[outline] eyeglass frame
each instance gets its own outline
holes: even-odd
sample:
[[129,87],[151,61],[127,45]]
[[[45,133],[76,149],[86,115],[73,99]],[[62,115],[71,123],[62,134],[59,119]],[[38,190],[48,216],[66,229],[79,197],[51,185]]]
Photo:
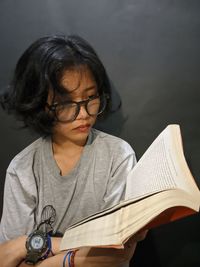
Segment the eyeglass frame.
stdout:
[[[97,116],[101,114],[102,114],[105,109],[107,104],[107,100],[110,98],[108,94],[104,93],[102,94],[97,94],[93,96],[88,98],[88,99],[80,101],[72,101],[56,102],[50,105],[49,103],[46,103],[46,105],[49,110],[50,111],[54,112],[56,120],[60,122],[71,122],[75,121],[80,112],[81,105],[82,107],[83,105],[86,111],[89,116]],[[64,121],[60,121],[56,113],[56,109],[59,105],[70,104],[74,104],[72,103],[76,104],[77,110],[77,111],[73,119],[68,120]],[[91,115],[88,111],[87,106],[89,102],[97,98],[100,98],[101,96],[105,97],[105,102],[106,100],[105,106],[102,111],[94,115]]]

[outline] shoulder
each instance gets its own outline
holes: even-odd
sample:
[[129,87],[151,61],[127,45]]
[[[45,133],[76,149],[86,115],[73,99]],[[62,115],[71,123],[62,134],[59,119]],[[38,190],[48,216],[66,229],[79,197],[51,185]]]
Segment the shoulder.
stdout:
[[38,153],[40,153],[43,144],[45,139],[41,137],[40,137],[25,148],[13,158],[8,167],[7,171],[12,173],[13,172],[17,171],[19,169],[24,170],[28,168],[26,167],[30,167],[31,168],[35,158]]
[[133,149],[130,144],[121,138],[119,137],[114,136],[110,134],[105,133],[105,132],[94,129],[93,128],[91,132],[92,136],[92,139],[95,145],[99,147],[99,149],[104,150],[104,151],[107,150],[112,151],[110,152],[115,153],[119,156],[122,154],[131,155],[135,155],[135,153]]

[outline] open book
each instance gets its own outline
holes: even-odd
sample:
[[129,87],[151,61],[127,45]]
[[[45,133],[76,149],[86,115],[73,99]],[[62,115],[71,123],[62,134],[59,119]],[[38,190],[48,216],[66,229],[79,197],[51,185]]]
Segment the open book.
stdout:
[[127,183],[125,199],[117,205],[102,212],[95,214],[68,228],[65,233],[61,243],[61,250],[90,246],[123,248],[123,244],[132,236],[141,229],[149,229],[158,225],[179,219],[199,211],[200,203],[200,192],[189,169],[184,156],[180,129],[179,125],[168,125],[165,129],[155,140],[147,150],[129,174],[127,178]]

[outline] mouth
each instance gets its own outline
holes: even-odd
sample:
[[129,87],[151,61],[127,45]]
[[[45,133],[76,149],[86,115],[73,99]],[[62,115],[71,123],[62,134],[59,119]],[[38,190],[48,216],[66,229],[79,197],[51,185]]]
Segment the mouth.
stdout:
[[80,132],[88,132],[91,126],[89,125],[91,124],[83,124],[85,125],[81,125],[73,129]]

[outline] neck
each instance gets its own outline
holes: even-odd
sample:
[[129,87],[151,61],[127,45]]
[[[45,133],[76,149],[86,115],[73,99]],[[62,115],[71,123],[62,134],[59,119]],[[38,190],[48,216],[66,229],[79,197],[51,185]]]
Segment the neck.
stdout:
[[62,141],[53,137],[52,138],[52,145],[53,155],[56,162],[60,170],[60,174],[63,175],[67,175],[75,166],[80,158],[83,151],[84,145],[78,144],[73,142],[69,140]]
[[72,156],[76,154],[81,152],[83,149],[85,145],[87,140],[86,140],[83,142],[74,142],[70,140],[67,139],[57,138],[54,136],[52,136],[52,143],[54,156],[56,154],[63,154],[67,155]]

